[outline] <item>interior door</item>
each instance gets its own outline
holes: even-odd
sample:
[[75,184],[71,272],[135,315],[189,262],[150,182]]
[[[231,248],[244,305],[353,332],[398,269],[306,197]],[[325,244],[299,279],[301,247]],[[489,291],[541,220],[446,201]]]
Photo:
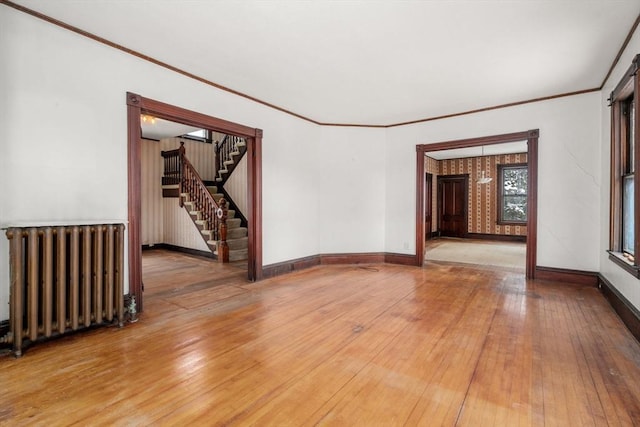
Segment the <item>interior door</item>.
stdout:
[[425,176],[425,229],[425,240],[429,240],[431,236],[432,230],[433,217],[432,212],[433,212],[432,199],[432,174],[428,172]]
[[439,231],[441,236],[458,237],[466,237],[467,231],[468,175],[438,176],[438,195]]

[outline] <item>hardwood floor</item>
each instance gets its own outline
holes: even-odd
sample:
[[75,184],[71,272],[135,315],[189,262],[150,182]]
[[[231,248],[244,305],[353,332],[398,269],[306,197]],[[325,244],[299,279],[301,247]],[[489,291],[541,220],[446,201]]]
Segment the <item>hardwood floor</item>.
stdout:
[[550,282],[525,281],[522,274],[460,265],[427,264],[426,269],[393,265],[321,266],[256,283],[248,283],[241,268],[222,269],[198,258],[160,252],[144,256],[146,310],[138,322],[121,328],[102,328],[29,347],[22,358],[0,357],[0,425],[188,425],[449,425],[494,426],[537,425],[630,425],[640,423],[640,346],[625,328],[597,289]]

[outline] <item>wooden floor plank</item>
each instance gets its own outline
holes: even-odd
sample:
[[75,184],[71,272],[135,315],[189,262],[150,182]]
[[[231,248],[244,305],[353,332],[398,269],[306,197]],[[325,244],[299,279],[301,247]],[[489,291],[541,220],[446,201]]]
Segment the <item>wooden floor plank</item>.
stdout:
[[351,266],[321,266],[256,283],[246,282],[246,266],[224,266],[201,258],[157,250],[144,253],[145,310],[137,323],[82,332],[28,347],[23,358],[15,359],[5,352],[0,357],[0,425],[370,425],[522,425],[634,425],[640,417],[640,347],[596,289],[554,282],[526,281],[517,271],[430,262],[424,269],[391,265]]

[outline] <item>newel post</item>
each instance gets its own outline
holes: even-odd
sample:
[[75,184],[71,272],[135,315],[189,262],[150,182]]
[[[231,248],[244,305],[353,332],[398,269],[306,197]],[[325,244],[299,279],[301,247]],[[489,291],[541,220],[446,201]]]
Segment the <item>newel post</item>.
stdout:
[[217,213],[219,220],[219,232],[218,255],[218,260],[223,263],[229,263],[229,248],[227,242],[227,224],[226,224],[228,209],[227,202],[223,197],[219,201],[219,208]]
[[178,159],[179,181],[178,195],[179,201],[179,206],[182,207],[184,206],[184,201],[182,195],[184,191],[183,184],[184,179],[183,175],[184,171],[183,165],[184,165],[185,152],[184,141],[180,141],[180,146],[178,149]]

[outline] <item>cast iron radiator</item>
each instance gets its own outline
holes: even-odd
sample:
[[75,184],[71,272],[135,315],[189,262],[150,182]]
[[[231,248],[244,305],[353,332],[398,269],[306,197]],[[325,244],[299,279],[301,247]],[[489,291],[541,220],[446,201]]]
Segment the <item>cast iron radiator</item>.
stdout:
[[122,327],[124,312],[124,235],[125,229],[123,223],[122,224],[9,228],[6,233],[10,243],[10,308],[9,331],[0,341],[12,344],[15,356],[20,356],[25,343],[96,325],[116,322]]

